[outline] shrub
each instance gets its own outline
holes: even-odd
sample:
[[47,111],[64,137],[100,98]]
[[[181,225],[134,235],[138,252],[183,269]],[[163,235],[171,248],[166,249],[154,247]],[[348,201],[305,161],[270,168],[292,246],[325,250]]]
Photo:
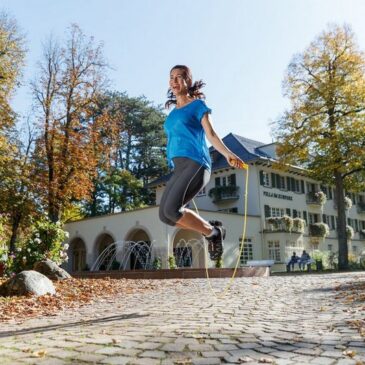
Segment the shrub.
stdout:
[[168,263],[169,269],[176,269],[177,267],[176,263],[175,256],[169,256],[168,259]]
[[68,233],[61,228],[61,222],[53,223],[46,218],[43,218],[35,223],[31,228],[31,235],[20,244],[13,256],[13,260],[11,264],[13,272],[17,272],[28,269],[32,269],[36,262],[46,259],[50,259],[59,265],[68,260],[67,252],[69,245],[65,241],[68,237]]
[[162,266],[161,258],[160,257],[156,257],[153,262],[153,269],[156,270],[160,270]]
[[215,263],[215,267],[218,268],[222,268],[223,266],[223,261],[222,256],[219,256]]

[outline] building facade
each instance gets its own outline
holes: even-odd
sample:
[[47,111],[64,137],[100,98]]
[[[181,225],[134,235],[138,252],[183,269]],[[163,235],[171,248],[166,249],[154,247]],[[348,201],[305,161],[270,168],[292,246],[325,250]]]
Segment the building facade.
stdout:
[[[247,225],[245,237],[242,237],[244,217],[246,171],[233,168],[228,165],[224,157],[211,147],[212,173],[209,183],[194,199],[199,212],[205,219],[220,219],[227,229],[223,262],[224,267],[234,267],[239,260],[239,265],[245,265],[248,260],[273,259],[275,263],[273,270],[280,271],[286,269],[286,263],[293,251],[300,255],[303,249],[309,252],[316,250],[338,252],[337,231],[337,211],[334,198],[336,193],[333,187],[324,185],[307,177],[304,169],[293,167],[284,172],[275,170],[275,144],[263,144],[231,133],[222,139],[226,145],[249,165],[247,205]],[[169,226],[158,220],[158,206],[170,174],[153,181],[148,187],[156,190],[156,205],[142,209],[100,217],[90,218],[66,224],[70,234],[69,261],[67,268],[71,271],[84,269],[86,264],[90,269],[100,253],[113,242],[145,242],[152,247],[149,253],[151,261],[155,257],[161,258],[162,267],[167,267],[168,257],[185,250],[184,263],[194,267],[214,266],[206,257],[202,236],[194,232]],[[365,193],[350,193],[346,195],[351,199],[352,205],[346,212],[349,229],[349,252],[359,256],[365,249]],[[139,268],[138,259],[132,255],[123,264],[124,269]],[[323,222],[328,227],[327,237],[323,235]],[[238,255],[243,243],[242,256]],[[195,209],[194,205],[190,203],[188,208]]]

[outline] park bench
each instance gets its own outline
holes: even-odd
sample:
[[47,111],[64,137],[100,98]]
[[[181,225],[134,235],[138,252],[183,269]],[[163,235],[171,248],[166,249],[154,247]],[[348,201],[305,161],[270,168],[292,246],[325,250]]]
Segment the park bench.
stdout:
[[275,261],[273,260],[248,260],[246,264],[247,266],[252,267],[270,267],[274,265]]
[[[315,260],[311,258],[311,259],[304,261],[304,263],[303,267],[307,266],[307,271],[310,271],[311,269],[311,264],[316,262],[315,261]],[[291,270],[289,263],[290,263],[290,257],[286,262],[287,273],[288,272],[290,272]],[[294,269],[293,271],[295,271],[295,265],[297,264],[299,269],[299,264],[300,260],[298,260],[293,264]]]

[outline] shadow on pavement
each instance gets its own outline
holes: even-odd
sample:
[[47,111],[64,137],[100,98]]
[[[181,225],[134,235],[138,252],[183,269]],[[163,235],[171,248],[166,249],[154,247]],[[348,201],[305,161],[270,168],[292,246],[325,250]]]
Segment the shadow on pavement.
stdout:
[[27,328],[18,330],[4,331],[0,332],[0,338],[2,338],[11,336],[29,334],[34,333],[45,332],[65,328],[78,326],[85,325],[89,325],[114,321],[120,320],[124,320],[138,318],[142,318],[150,315],[142,315],[135,313],[131,314],[122,315],[118,315],[107,317],[87,320],[68,323],[57,324],[45,326]]

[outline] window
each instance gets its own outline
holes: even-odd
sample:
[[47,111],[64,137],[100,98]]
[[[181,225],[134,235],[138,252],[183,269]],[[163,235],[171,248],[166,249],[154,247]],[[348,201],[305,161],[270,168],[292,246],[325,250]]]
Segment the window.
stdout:
[[228,185],[231,186],[236,186],[236,175],[234,174],[232,174],[228,176]]
[[261,170],[260,173],[260,184],[266,187],[270,187],[270,180],[269,173]]
[[279,262],[281,261],[280,246],[280,241],[268,241],[269,257],[269,259],[276,261],[274,262]]
[[327,247],[328,247],[328,251],[332,252],[333,250],[333,245],[332,244],[328,244]]
[[282,217],[284,214],[284,210],[285,209],[281,208],[270,207],[271,211],[271,217]]
[[[252,239],[250,238],[245,238],[244,240],[242,252],[240,258],[240,263],[241,265],[245,265],[246,264],[248,260],[252,260],[253,258],[253,246]],[[239,240],[240,242],[239,247],[240,251],[242,247],[242,238],[240,238]]]
[[319,222],[319,215],[314,213],[309,213],[309,224],[311,224]]
[[280,182],[281,188],[282,190],[286,190],[285,183],[285,177],[281,176],[280,177]]
[[333,230],[337,229],[336,228],[335,220],[335,216],[331,215],[331,224],[330,228]]
[[206,194],[206,187],[205,187],[200,191],[199,192],[197,195],[198,196],[205,196]]
[[358,247],[356,246],[352,246],[352,251],[353,253],[357,253],[358,251]]

